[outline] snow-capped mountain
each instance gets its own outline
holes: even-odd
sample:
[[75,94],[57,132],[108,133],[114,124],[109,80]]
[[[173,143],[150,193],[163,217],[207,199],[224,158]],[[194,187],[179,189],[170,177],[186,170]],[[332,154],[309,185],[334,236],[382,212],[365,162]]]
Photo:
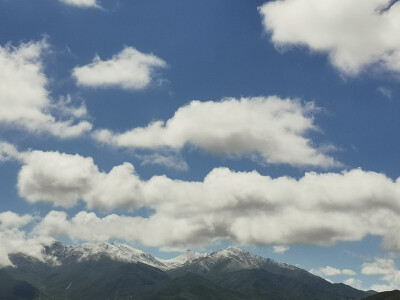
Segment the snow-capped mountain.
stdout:
[[109,299],[141,299],[146,300],[179,298],[183,293],[189,295],[194,299],[290,299],[297,300],[320,299],[333,300],[362,299],[371,294],[342,284],[333,284],[304,270],[266,258],[261,257],[235,247],[231,247],[210,253],[198,253],[188,250],[171,260],[162,260],[127,245],[115,243],[94,243],[72,246],[57,242],[44,247],[42,260],[19,253],[8,256],[14,266],[5,269],[8,275],[16,280],[25,281],[41,292],[42,299],[64,299],[68,288],[68,299],[75,300],[86,299],[90,300]]
[[209,256],[209,254],[205,253],[198,253],[191,250],[187,250],[175,258],[167,260],[164,260],[160,259],[160,261],[164,264],[166,269],[173,269],[179,267],[180,267],[186,264],[191,263],[200,258],[205,258]]
[[265,270],[274,274],[301,273],[306,276],[314,276],[309,273],[292,265],[284,264],[279,263],[271,259],[262,257],[236,247],[227,247],[229,248],[219,250],[208,254],[199,255],[194,259],[180,265],[176,264],[175,267],[168,269],[176,275],[183,274],[187,272],[191,272],[195,274],[212,274],[216,275],[228,272],[232,272],[248,270]]
[[214,263],[220,260],[227,259],[227,258],[232,260],[232,263],[236,265],[236,268],[245,269],[257,269],[261,268],[267,264],[271,264],[277,267],[281,268],[295,270],[299,268],[290,265],[284,264],[279,263],[271,259],[265,258],[262,257],[243,250],[242,249],[230,246],[229,248],[219,250],[210,254],[209,257],[209,261]]
[[98,243],[89,243],[73,246],[56,242],[49,246],[44,247],[44,259],[48,264],[57,265],[73,263],[77,263],[90,260],[98,260],[101,258],[108,258],[115,261],[130,263],[142,263],[163,270],[171,270],[189,265],[198,264],[205,270],[212,268],[217,264],[223,260],[230,260],[224,267],[232,270],[247,269],[258,269],[263,268],[266,264],[270,265],[274,265],[278,268],[282,268],[296,270],[296,267],[285,264],[280,264],[270,259],[264,258],[235,247],[230,247],[210,253],[198,253],[191,250],[187,250],[180,255],[172,259],[166,260],[156,258],[142,251],[125,244],[104,242]]
[[88,243],[75,246],[70,246],[57,242],[44,249],[44,258],[46,262],[57,265],[61,264],[81,262],[91,260],[97,260],[105,257],[115,261],[130,263],[141,263],[165,270],[165,266],[161,261],[142,251],[124,244],[103,242],[99,243]]

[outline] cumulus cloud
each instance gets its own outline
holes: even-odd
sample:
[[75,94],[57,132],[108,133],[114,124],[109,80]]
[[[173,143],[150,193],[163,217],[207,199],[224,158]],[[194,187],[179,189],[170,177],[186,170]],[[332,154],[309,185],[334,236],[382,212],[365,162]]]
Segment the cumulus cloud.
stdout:
[[75,67],[72,72],[74,77],[79,85],[91,87],[99,87],[103,88],[112,87],[118,87],[130,90],[138,90],[146,88],[152,81],[156,75],[155,70],[160,68],[164,68],[167,66],[166,62],[152,54],[144,54],[132,47],[125,47],[122,51],[115,55],[109,60],[104,61],[98,56],[95,57],[92,63],[81,67]]
[[31,203],[44,202],[48,202],[55,206],[70,208],[77,204],[80,199],[86,202],[87,207],[108,210],[120,207],[128,207],[132,209],[142,206],[140,185],[140,179],[135,173],[134,167],[129,163],[125,163],[119,166],[114,167],[109,173],[100,172],[98,168],[94,163],[92,158],[86,158],[79,155],[73,155],[56,152],[33,151],[20,153],[21,161],[23,165],[18,175],[18,183],[17,183],[19,194]]
[[[90,130],[92,126],[88,121],[79,121],[75,114],[81,108],[65,107],[57,108],[50,98],[49,92],[46,88],[47,84],[47,79],[43,71],[43,65],[42,58],[43,54],[49,46],[45,40],[37,42],[22,43],[17,48],[10,45],[4,47],[0,46],[0,83],[0,105],[2,108],[0,111],[0,125],[15,126],[34,133],[49,133],[62,138],[76,137]],[[60,110],[63,114],[62,118],[57,118],[60,114]]]
[[362,269],[362,274],[369,275],[382,275],[381,280],[386,283],[380,284],[375,284],[370,288],[377,291],[385,291],[392,290],[400,288],[400,272],[397,268],[394,260],[386,258],[375,258],[374,262],[368,262],[363,264]]
[[65,4],[74,6],[78,7],[87,8],[91,7],[96,8],[100,8],[96,0],[58,0],[61,2],[65,3]]
[[212,153],[236,156],[249,155],[259,155],[265,163],[284,163],[296,166],[311,166],[332,167],[338,164],[333,158],[312,147],[312,142],[307,136],[308,131],[316,130],[311,114],[318,109],[311,103],[302,103],[296,100],[288,99],[283,99],[274,96],[268,97],[233,99],[226,99],[220,102],[210,101],[206,102],[194,101],[176,111],[175,115],[166,122],[160,121],[153,122],[146,127],[133,129],[124,133],[114,133],[108,130],[99,130],[94,133],[94,139],[114,146],[150,149],[168,149],[177,151],[186,145],[190,144]]
[[18,176],[18,187],[20,195],[33,203],[40,201],[49,202],[56,206],[71,207],[75,205],[77,201],[86,190],[90,182],[91,175],[100,173],[91,158],[84,158],[78,155],[71,155],[55,152],[49,152],[33,151],[32,153],[26,154],[24,159],[25,163],[21,169]]
[[194,221],[187,220],[174,219],[162,217],[157,217],[151,220],[139,217],[129,217],[112,214],[102,218],[91,212],[80,212],[69,220],[65,212],[53,211],[46,216],[38,226],[34,229],[36,234],[44,236],[64,236],[76,241],[105,241],[112,238],[128,241],[140,241],[144,244],[153,246],[170,245],[184,241],[188,244],[195,244],[204,243],[201,234],[198,242],[195,233],[201,233],[204,229]]
[[325,266],[327,267],[323,267],[316,269],[311,269],[310,272],[311,273],[318,276],[323,277],[329,277],[341,275],[353,276],[357,274],[352,270],[348,269],[339,269],[329,266]]
[[28,224],[34,219],[31,215],[25,215],[21,216],[15,213],[10,211],[7,211],[5,212],[0,213],[0,227],[1,229],[10,228],[19,228]]
[[400,40],[396,37],[400,35],[400,3],[387,0],[367,0],[363,1],[353,0],[282,0],[268,2],[260,7],[259,10],[263,18],[263,23],[266,31],[271,33],[272,42],[278,47],[283,47],[293,45],[305,46],[314,51],[327,53],[333,65],[345,74],[353,76],[358,74],[371,65],[377,65],[385,70],[400,73]]

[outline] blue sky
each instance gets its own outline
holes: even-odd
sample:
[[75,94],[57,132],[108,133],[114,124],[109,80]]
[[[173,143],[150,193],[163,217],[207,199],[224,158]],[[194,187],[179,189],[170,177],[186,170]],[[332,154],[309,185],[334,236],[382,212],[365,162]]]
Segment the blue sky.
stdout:
[[398,219],[400,212],[399,114],[400,46],[400,3],[386,0],[293,0],[271,1],[210,0],[144,1],[112,0],[0,0],[0,239],[0,266],[9,264],[7,254],[22,249],[32,255],[40,256],[40,246],[55,239],[71,243],[120,241],[162,257],[172,257],[185,248],[209,251],[230,245],[235,245],[267,257],[299,266],[334,282],[343,282],[362,289],[386,290],[400,288],[400,244]]

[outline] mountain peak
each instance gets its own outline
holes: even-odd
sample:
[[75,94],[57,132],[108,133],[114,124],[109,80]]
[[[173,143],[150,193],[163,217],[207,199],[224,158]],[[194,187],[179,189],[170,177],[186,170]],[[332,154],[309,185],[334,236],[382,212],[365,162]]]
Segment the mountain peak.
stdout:
[[206,253],[199,253],[188,249],[178,256],[172,259],[166,260],[160,260],[165,264],[166,268],[171,269],[176,268],[182,266],[187,263],[191,263],[197,259],[204,257],[206,257],[209,255]]

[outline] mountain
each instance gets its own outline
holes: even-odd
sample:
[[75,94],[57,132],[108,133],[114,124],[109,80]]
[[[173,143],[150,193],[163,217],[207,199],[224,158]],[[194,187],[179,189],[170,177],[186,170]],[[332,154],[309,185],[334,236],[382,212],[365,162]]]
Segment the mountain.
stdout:
[[378,293],[374,295],[368,297],[363,300],[399,300],[400,298],[400,291],[398,290],[393,290],[395,291],[390,291]]
[[190,272],[211,280],[220,286],[236,292],[245,299],[338,299],[360,299],[366,296],[366,293],[343,284],[333,284],[302,269],[286,264],[281,264],[271,259],[263,258],[237,248],[230,247],[214,252],[204,257],[200,257],[190,263],[171,270],[168,273],[174,276],[186,274]]
[[161,261],[142,251],[126,245],[117,243],[113,244],[105,242],[99,243],[88,243],[81,245],[74,246],[66,245],[55,241],[51,246],[46,246],[44,249],[44,258],[46,262],[58,265],[72,263],[83,262],[91,260],[97,260],[101,258],[108,258],[115,261],[130,263],[141,263],[161,269],[166,267]]
[[36,287],[45,294],[52,295],[53,299],[65,299],[67,294],[69,299],[83,299],[87,300],[104,299],[127,299],[145,291],[153,289],[156,286],[161,286],[162,283],[171,280],[170,276],[161,270],[140,262],[129,262],[112,259],[106,255],[96,253],[94,256],[83,256],[85,259],[80,259],[82,256],[75,257],[75,252],[71,251],[66,253],[62,256],[56,257],[56,265],[53,261],[41,261],[19,254],[11,255],[10,258],[15,267],[6,269],[9,274],[14,278],[21,280],[25,280]]
[[160,260],[164,265],[164,269],[168,270],[169,269],[174,269],[193,262],[194,261],[200,258],[206,257],[209,255],[206,253],[199,253],[189,250],[187,250],[177,257],[169,260]]
[[105,299],[233,299],[274,299],[307,300],[311,299],[328,300],[361,299],[371,295],[366,292],[357,290],[344,284],[333,284],[302,269],[286,264],[282,264],[270,259],[261,257],[235,247],[231,247],[210,253],[197,253],[189,250],[174,259],[162,260],[154,257],[142,251],[123,244],[95,243],[71,246],[56,242],[43,248],[43,259],[38,259],[19,253],[8,256],[15,266],[2,269],[13,280],[27,282],[43,295],[50,295],[50,299]]
[[34,300],[39,299],[40,292],[36,288],[30,284],[24,281],[17,280],[13,278],[3,270],[0,270],[0,300],[7,300],[11,299],[16,300]]

